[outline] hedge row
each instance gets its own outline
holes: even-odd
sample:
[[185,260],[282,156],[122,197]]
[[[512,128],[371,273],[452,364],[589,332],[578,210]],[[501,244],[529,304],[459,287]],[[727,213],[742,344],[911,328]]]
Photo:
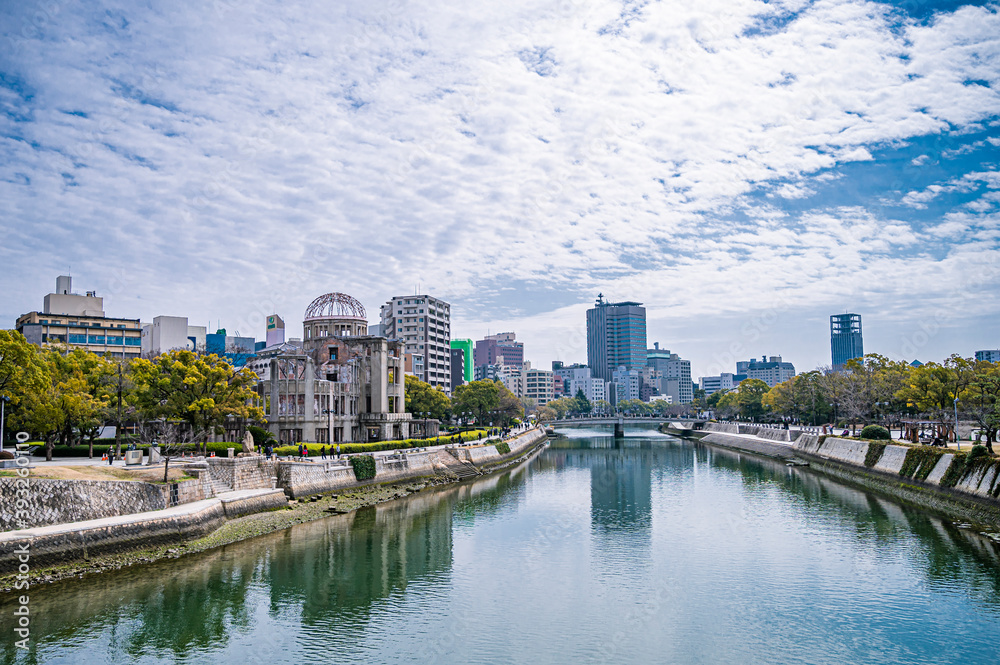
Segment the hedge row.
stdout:
[[[479,434],[482,433],[482,438],[486,437],[486,430],[473,430],[457,434],[425,439],[412,439],[366,443],[340,443],[340,450],[341,454],[363,453],[390,450],[398,450],[423,447],[476,440],[480,438]],[[306,443],[306,444],[287,445],[275,448],[273,452],[280,456],[293,455],[299,455],[299,445],[305,445],[309,452],[310,456],[319,456],[324,447],[329,455],[335,451],[337,444]]]
[[498,452],[502,455],[506,455],[510,453],[510,449],[509,444],[505,441],[501,441],[494,444]]

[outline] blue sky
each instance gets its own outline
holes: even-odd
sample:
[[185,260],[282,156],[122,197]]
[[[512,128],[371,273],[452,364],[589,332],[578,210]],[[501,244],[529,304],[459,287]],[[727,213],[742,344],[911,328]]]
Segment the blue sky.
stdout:
[[263,338],[263,317],[277,310],[297,334],[304,307],[318,294],[343,290],[364,302],[373,321],[381,303],[399,293],[428,292],[453,302],[453,335],[477,338],[489,331],[516,330],[536,367],[554,360],[585,361],[584,312],[597,294],[647,303],[649,338],[693,361],[695,375],[731,371],[735,359],[780,354],[802,371],[829,363],[828,316],[851,310],[863,315],[866,349],[897,358],[930,360],[1000,345],[1000,228],[1000,15],[996,4],[707,0],[699,3],[568,0],[494,3],[298,2],[0,2],[0,326],[11,327],[19,314],[40,308],[56,277],[71,269],[76,289],[104,294],[109,315],[142,318],[173,314]]

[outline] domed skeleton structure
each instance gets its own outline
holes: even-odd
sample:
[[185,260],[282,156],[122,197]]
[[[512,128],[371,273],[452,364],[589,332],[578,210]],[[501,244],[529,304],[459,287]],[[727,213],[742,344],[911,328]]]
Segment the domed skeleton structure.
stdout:
[[360,302],[351,296],[341,293],[329,293],[318,297],[306,308],[304,320],[325,319],[339,319],[354,318],[367,320],[365,308]]

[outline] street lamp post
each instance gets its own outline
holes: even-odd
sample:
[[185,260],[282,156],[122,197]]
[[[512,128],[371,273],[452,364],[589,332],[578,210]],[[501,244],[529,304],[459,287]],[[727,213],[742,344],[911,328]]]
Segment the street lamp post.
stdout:
[[955,426],[955,436],[957,447],[960,452],[961,448],[958,431],[958,420],[957,405],[960,400],[956,397],[953,404],[954,408]]
[[0,395],[0,452],[3,452],[3,444],[5,425],[5,404],[11,400],[7,395]]

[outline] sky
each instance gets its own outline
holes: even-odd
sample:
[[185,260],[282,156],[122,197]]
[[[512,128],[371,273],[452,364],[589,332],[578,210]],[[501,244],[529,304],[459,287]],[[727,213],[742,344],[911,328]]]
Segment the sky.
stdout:
[[58,274],[73,274],[75,291],[97,290],[108,315],[149,320],[158,315],[187,316],[191,323],[264,338],[264,316],[277,312],[298,337],[305,307],[324,292],[345,292],[360,300],[376,324],[380,305],[398,294],[429,293],[452,303],[452,336],[475,338],[513,329],[535,368],[555,361],[586,362],[585,312],[597,296],[646,304],[648,339],[691,360],[694,377],[734,371],[736,360],[779,354],[802,371],[830,364],[829,315],[861,313],[866,352],[923,362],[1000,346],[1000,6],[992,3],[703,0],[699,1],[509,0],[502,2],[311,1],[103,2],[0,0],[0,327],[12,327],[18,315],[40,309]]

